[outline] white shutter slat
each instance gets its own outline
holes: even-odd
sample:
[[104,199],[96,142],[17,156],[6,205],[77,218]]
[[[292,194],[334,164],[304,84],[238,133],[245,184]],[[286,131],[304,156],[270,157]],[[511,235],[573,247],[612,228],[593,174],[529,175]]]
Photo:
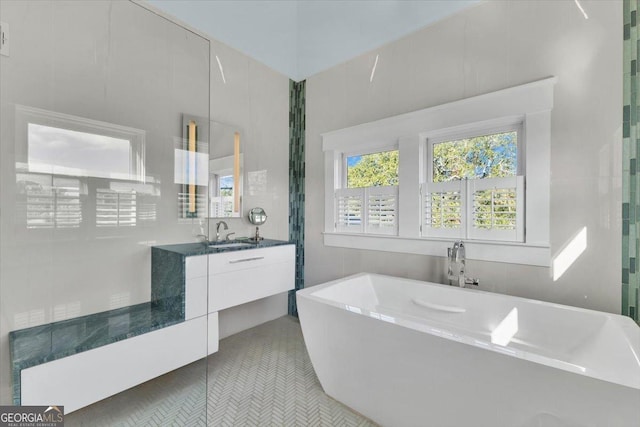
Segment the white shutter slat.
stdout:
[[335,207],[336,211],[335,216],[336,226],[336,231],[346,232],[361,233],[364,231],[364,188],[356,188],[354,189],[338,189],[335,193]]
[[365,188],[366,199],[367,201],[366,232],[374,234],[397,235],[398,229],[398,186],[385,186],[383,187],[369,187]]
[[465,195],[465,187],[462,181],[452,181],[440,183],[425,183],[421,185],[422,201],[422,235],[426,237],[439,237],[462,238],[464,234],[465,211],[464,207]]

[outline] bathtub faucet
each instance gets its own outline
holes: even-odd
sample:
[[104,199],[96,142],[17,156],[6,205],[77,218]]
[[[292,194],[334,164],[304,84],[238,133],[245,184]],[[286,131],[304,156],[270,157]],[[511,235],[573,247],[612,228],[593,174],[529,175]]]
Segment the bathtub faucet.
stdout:
[[464,287],[470,287],[474,285],[477,286],[479,283],[478,279],[465,277],[466,260],[466,256],[464,243],[461,241],[456,241],[452,248],[448,248],[448,275],[449,285]]

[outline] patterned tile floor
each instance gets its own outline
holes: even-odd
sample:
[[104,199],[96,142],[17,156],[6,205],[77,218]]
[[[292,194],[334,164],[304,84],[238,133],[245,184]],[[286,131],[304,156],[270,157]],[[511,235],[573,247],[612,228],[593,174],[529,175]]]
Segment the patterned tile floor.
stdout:
[[297,319],[286,316],[221,340],[219,353],[194,363],[66,416],[66,426],[224,426],[376,426],[371,422],[324,394],[309,360]]

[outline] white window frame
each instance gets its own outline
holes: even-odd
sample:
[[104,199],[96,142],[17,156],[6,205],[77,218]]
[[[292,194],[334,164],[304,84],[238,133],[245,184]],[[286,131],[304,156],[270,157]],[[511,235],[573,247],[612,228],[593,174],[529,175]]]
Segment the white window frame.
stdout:
[[424,134],[422,135],[425,139],[427,145],[426,158],[426,173],[425,182],[433,182],[433,163],[429,160],[432,158],[433,146],[439,143],[454,141],[470,138],[496,134],[517,131],[517,168],[516,175],[525,175],[526,171],[525,156],[525,147],[526,147],[523,122],[525,117],[509,117],[496,120],[487,125],[477,125],[473,124],[462,126],[458,128],[441,130]]
[[[553,105],[553,89],[558,78],[550,77],[541,80],[384,119],[322,134],[322,147],[325,157],[325,224],[323,238],[326,246],[439,256],[445,256],[454,238],[422,237],[420,232],[421,214],[420,186],[424,183],[426,139],[444,136],[454,130],[461,132],[521,121],[522,125],[522,137],[527,147],[518,153],[524,158],[518,162],[526,172],[524,219],[525,238],[523,242],[505,242],[485,240],[465,240],[468,259],[542,266],[549,266],[551,261],[549,237],[551,116]],[[335,190],[341,187],[343,154],[368,150],[373,151],[398,144],[400,162],[399,179],[398,236],[382,236],[336,232],[335,227]]]
[[[334,213],[333,217],[334,225],[333,231],[345,233],[372,234],[397,236],[398,230],[398,218],[399,214],[398,203],[398,186],[377,186],[353,188],[347,188],[348,180],[348,166],[347,161],[349,157],[366,155],[384,152],[394,151],[398,150],[398,144],[390,144],[392,145],[378,146],[362,150],[355,150],[336,153],[340,160],[340,164],[336,172],[338,176],[336,183],[340,183],[334,189],[334,200],[332,204],[334,207]],[[377,227],[369,223],[369,208],[370,210],[369,198],[377,195],[383,196],[387,195],[395,199],[395,218],[393,226],[389,227]],[[340,205],[339,199],[342,197],[356,198],[361,200],[361,212],[360,223],[356,225],[342,225],[339,220],[340,213],[339,209]]]
[[[421,236],[427,238],[448,238],[469,240],[492,241],[524,242],[525,238],[524,220],[525,198],[524,184],[526,165],[525,149],[526,145],[523,127],[524,117],[497,119],[489,124],[481,125],[470,124],[458,128],[441,130],[427,134],[423,134],[426,146],[424,152],[424,165],[425,175],[420,189],[421,205],[421,219],[420,226]],[[517,136],[517,167],[515,176],[502,178],[488,178],[466,179],[437,183],[433,181],[433,150],[435,145],[441,143],[508,132],[516,132]],[[476,189],[481,190],[492,188],[514,188],[517,194],[516,223],[516,230],[485,230],[475,229],[472,224],[473,218],[473,198]],[[461,202],[461,226],[457,228],[431,228],[425,222],[425,199],[430,192],[455,191],[460,194]]]

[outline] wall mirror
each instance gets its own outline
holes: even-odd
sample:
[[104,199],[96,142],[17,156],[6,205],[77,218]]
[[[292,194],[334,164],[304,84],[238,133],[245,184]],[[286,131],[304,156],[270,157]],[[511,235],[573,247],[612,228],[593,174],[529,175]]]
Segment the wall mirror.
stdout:
[[237,127],[223,123],[211,121],[210,126],[209,191],[209,210],[211,218],[219,218],[240,217],[242,212],[243,162],[242,146],[243,142],[243,131]]

